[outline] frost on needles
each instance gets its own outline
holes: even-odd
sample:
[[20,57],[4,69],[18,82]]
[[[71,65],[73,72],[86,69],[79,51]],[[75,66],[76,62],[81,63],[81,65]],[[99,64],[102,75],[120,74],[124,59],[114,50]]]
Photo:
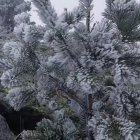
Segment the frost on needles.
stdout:
[[[79,6],[70,11],[66,10],[60,15],[58,15],[52,5],[50,0],[31,0],[38,9],[38,13],[45,26],[38,26],[30,22],[30,17],[26,10],[15,16],[14,39],[3,46],[4,57],[2,60],[5,67],[1,78],[1,82],[4,87],[8,89],[8,93],[6,98],[14,109],[19,110],[28,105],[32,104],[32,99],[36,100],[40,107],[47,109],[51,112],[51,119],[44,119],[38,123],[36,130],[32,131],[24,131],[21,135],[23,140],[38,138],[46,140],[54,139],[75,140],[80,139],[80,137],[91,140],[138,140],[140,137],[139,129],[140,125],[138,119],[140,115],[140,92],[139,88],[140,68],[140,52],[139,48],[140,32],[140,4],[133,0],[106,0],[107,7],[106,7],[102,21],[94,24],[93,19],[92,11],[94,7],[92,0],[79,0]],[[59,114],[58,118],[55,117]]]

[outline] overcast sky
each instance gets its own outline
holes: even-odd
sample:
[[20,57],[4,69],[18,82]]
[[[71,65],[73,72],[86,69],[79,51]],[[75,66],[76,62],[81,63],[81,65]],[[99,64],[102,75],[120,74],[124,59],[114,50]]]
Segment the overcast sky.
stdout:
[[[79,0],[51,0],[52,2],[52,6],[53,4],[55,8],[59,14],[63,12],[64,8],[65,7],[69,9],[70,10],[71,10],[78,5]],[[105,0],[94,0],[94,10],[95,18],[96,20],[100,20],[101,18],[101,14],[104,10],[105,6]]]
[[[78,5],[78,1],[80,0],[51,0],[52,4],[56,10],[57,13],[60,14],[64,11],[64,8],[68,8],[66,9],[71,10]],[[94,15],[95,21],[100,21],[102,17],[102,13],[104,10],[106,6],[105,1],[106,0],[93,0],[94,2]],[[34,6],[32,9],[31,15],[32,14],[31,18],[32,20],[38,22],[36,23],[41,24],[41,22],[38,17],[36,12],[35,12],[37,9],[36,10]],[[135,0],[138,2],[140,2],[140,0]]]
[[[78,5],[78,1],[80,0],[51,0],[52,4],[56,10],[57,13],[60,14],[64,11],[64,8],[68,8],[66,9],[71,10]],[[105,0],[94,0],[94,17],[96,21],[100,21],[101,19],[102,12],[104,11],[105,7]],[[31,18],[34,22],[35,21],[39,24],[41,24],[41,22],[38,17],[36,12],[34,11],[38,10],[34,7],[32,9],[31,15],[32,14]]]

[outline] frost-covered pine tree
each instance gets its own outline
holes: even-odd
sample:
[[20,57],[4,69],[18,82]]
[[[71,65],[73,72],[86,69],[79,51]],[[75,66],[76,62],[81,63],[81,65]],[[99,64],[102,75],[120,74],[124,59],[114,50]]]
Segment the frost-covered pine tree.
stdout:
[[[24,11],[26,9],[30,10],[30,4],[29,2],[25,3],[24,0],[0,0],[0,60],[1,59],[3,59],[2,47],[7,40],[11,40],[15,38],[13,34],[13,30],[15,25],[14,18],[15,15],[20,13]],[[4,64],[1,60],[0,61],[0,74],[1,76],[1,71]]]
[[41,122],[37,123],[37,125],[36,130],[30,131],[23,131],[21,134],[21,139],[24,140],[36,140],[34,139],[45,140],[74,140],[78,139],[77,135],[78,133],[76,128],[72,121],[72,120],[65,116],[64,109],[57,111],[56,110],[52,117],[53,119],[54,120],[48,119],[43,119]]
[[[34,23],[30,22],[30,16],[28,13],[28,8],[24,7],[22,4],[21,8],[25,8],[23,10],[14,17],[15,26],[13,32],[14,36],[11,40],[6,42],[2,48],[4,57],[1,60],[1,66],[3,70],[3,73],[1,77],[1,83],[3,87],[4,85],[5,91],[9,91],[8,92],[5,98],[5,99],[9,104],[13,108],[18,111],[22,108],[29,105],[34,99],[34,98],[38,96],[40,92],[39,83],[41,81],[37,81],[40,77],[38,69],[42,69],[42,66],[40,64],[40,60],[42,60],[43,54],[45,55],[42,50],[44,49],[40,42],[43,37],[44,31],[43,27],[39,26],[36,26]],[[40,133],[41,137],[45,137],[42,139],[51,138],[56,138],[60,137],[60,139],[65,137],[66,138],[71,137],[71,140],[73,140],[75,136],[76,138],[77,133],[76,128],[72,121],[69,117],[65,116],[67,117],[62,117],[61,121],[57,118],[53,118],[56,120],[54,124],[52,120],[45,120],[41,122],[40,123],[39,127],[41,127],[41,128],[38,129],[46,129],[42,126],[47,127],[50,129],[48,133],[52,132],[53,136],[49,134],[47,137],[47,132],[45,131],[46,134],[41,133],[42,131]],[[49,101],[48,107],[53,111],[54,109],[54,114],[58,114],[59,116],[65,114],[63,110],[61,112],[61,108],[58,109],[60,110],[55,111],[53,101]],[[55,126],[47,126],[47,123],[51,123],[50,122]],[[23,140],[26,135],[27,132],[28,135],[28,131],[24,133],[23,134]],[[60,132],[59,136],[53,129],[55,128],[57,133],[58,130]],[[32,134],[29,139],[33,139]],[[68,131],[68,127],[72,129]],[[37,136],[37,132],[33,134]],[[43,122],[47,122],[43,124],[42,125]],[[29,3],[25,3],[23,4],[28,4]]]
[[15,24],[14,23],[14,16],[19,13],[23,11],[26,7],[28,10],[30,7],[30,3],[25,3],[24,0],[0,0],[0,30],[1,32],[0,37],[2,37],[6,34],[8,34],[12,32]]
[[4,58],[1,59],[2,64],[3,68],[3,73],[1,77],[1,84],[6,88],[8,88],[7,100],[8,100],[10,105],[16,110],[19,110],[22,106],[23,108],[35,93],[35,88],[36,88],[35,84],[36,82],[35,75],[38,68],[39,63],[35,54],[35,50],[39,41],[39,39],[41,35],[42,28],[32,24],[30,21],[30,16],[28,13],[29,8],[28,7],[29,3],[24,2],[18,10],[22,11],[14,17],[14,20],[16,25],[13,32],[15,38],[9,42],[6,42],[3,47],[3,54]]
[[[139,7],[140,5],[133,0],[106,0],[107,8],[104,14],[105,18],[101,22],[94,24],[92,20],[93,0],[79,0],[79,6],[75,8],[70,13],[66,8],[60,17],[55,11],[50,0],[32,0],[39,11],[39,15],[46,27],[42,28],[31,24],[29,16],[26,11],[15,16],[16,27],[13,29],[16,36],[15,40],[4,45],[3,50],[5,57],[3,61],[5,70],[1,78],[2,85],[9,89],[6,98],[11,106],[18,110],[30,103],[32,97],[36,97],[40,105],[50,108],[55,113],[59,111],[62,115],[66,109],[59,104],[58,99],[63,98],[67,100],[67,104],[80,120],[79,124],[83,124],[86,133],[86,137],[90,140],[110,140],[116,139],[123,140],[138,140],[140,136],[138,119],[140,114],[139,71],[139,60],[140,56],[139,51],[139,28],[140,22]],[[52,123],[51,127],[57,123],[46,120],[42,120],[37,127],[42,129],[42,124]],[[23,136],[26,140],[30,134],[34,132],[33,136],[39,135],[37,130],[32,132],[24,132]],[[74,129],[75,127],[69,119],[68,123]],[[71,138],[76,139],[76,137],[72,137]]]
[[139,88],[138,90],[139,82],[139,46],[137,42],[139,39],[139,28],[140,22],[139,7],[140,5],[133,0],[107,0],[107,8],[104,13],[105,17],[102,21],[96,24],[92,24],[92,18],[93,0],[79,0],[79,6],[70,12],[65,8],[63,15],[58,16],[55,11],[49,0],[33,0],[34,3],[39,10],[39,14],[42,20],[46,25],[46,32],[44,36],[44,40],[49,50],[53,50],[52,55],[46,60],[42,59],[41,63],[41,69],[39,69],[39,76],[38,80],[40,91],[37,97],[39,101],[43,104],[47,103],[49,98],[49,94],[53,93],[60,94],[61,96],[65,96],[71,101],[70,106],[81,119],[81,115],[85,117],[87,126],[87,137],[90,139],[100,140],[101,139],[138,139],[140,134],[138,130],[139,125],[134,118],[139,115]]
[[[30,3],[25,3],[24,0],[0,0],[0,58],[4,57],[2,55],[1,49],[3,45],[6,41],[6,40],[13,39],[13,30],[15,25],[14,18],[15,15],[21,12],[25,9],[29,9],[30,5]],[[1,67],[1,63],[3,62],[0,62],[0,69]]]

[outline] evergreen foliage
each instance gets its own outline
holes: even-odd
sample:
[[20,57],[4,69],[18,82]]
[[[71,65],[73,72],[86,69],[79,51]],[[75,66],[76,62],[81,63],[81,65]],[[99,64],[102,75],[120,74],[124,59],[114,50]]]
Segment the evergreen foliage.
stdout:
[[[15,21],[14,33],[16,37],[15,41],[7,42],[3,47],[4,58],[2,60],[3,74],[1,78],[1,82],[4,87],[8,89],[8,93],[6,98],[9,103],[15,110],[19,110],[25,106],[29,105],[32,98],[36,98],[40,106],[50,109],[54,117],[53,119],[44,119],[38,123],[36,130],[32,131],[24,131],[21,135],[22,139],[26,140],[29,139],[55,139],[74,140],[78,139],[77,134],[72,132],[83,133],[85,137],[82,139],[97,140],[112,140],[116,139],[123,140],[139,140],[140,136],[139,129],[140,125],[136,119],[134,119],[140,115],[140,104],[139,77],[140,79],[139,63],[140,53],[138,40],[140,40],[139,36],[140,16],[140,5],[133,0],[106,0],[107,7],[104,13],[104,17],[101,22],[97,23],[92,26],[92,20],[93,0],[79,0],[79,6],[70,12],[66,8],[60,17],[55,11],[50,0],[32,0],[32,1],[38,9],[38,13],[45,25],[44,27],[38,26],[30,22],[30,17],[28,13],[28,8],[17,14],[14,19]],[[71,118],[72,114],[75,118],[79,117],[77,122]],[[64,115],[69,110],[71,114]],[[65,99],[65,106],[63,101],[61,99]],[[61,115],[61,119],[56,117]]]
[[[25,11],[27,8],[29,11],[30,7],[30,3],[25,3],[24,0],[0,0],[0,27],[2,31],[3,28],[9,32],[13,31],[14,25],[15,25],[14,22],[14,16],[19,13]],[[3,37],[3,34],[2,35]]]

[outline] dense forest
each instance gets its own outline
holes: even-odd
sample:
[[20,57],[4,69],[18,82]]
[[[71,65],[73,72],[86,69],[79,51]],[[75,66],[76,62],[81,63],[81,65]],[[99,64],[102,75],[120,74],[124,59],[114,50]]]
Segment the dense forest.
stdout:
[[[140,140],[140,49],[140,4],[133,0],[106,0],[106,8],[103,13],[103,19],[99,22],[95,22],[93,10],[94,8],[93,0],[79,0],[79,5],[70,12],[66,7],[61,15],[57,14],[50,0],[32,0],[29,2],[22,0],[0,0],[0,83],[0,140]],[[32,22],[30,13],[32,4],[36,7],[39,17],[44,25],[37,25],[36,22]]]

